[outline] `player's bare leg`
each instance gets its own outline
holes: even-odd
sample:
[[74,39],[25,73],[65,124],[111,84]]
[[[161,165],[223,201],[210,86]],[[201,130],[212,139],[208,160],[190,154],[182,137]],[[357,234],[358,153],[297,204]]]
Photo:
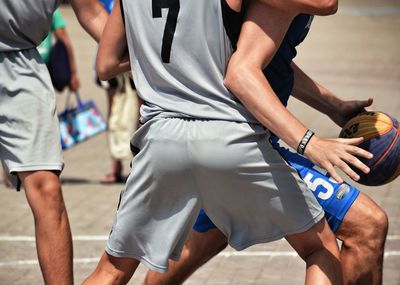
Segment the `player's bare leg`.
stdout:
[[306,273],[305,284],[333,284],[337,285],[343,283],[343,278],[341,270],[339,249],[334,235],[325,219],[324,219],[305,232],[284,237],[306,263]]
[[63,199],[59,177],[56,173],[49,171],[37,171],[33,172],[28,172],[18,173],[24,187],[27,199],[33,213],[35,225],[36,242],[38,257],[43,276],[46,284],[73,284],[73,264],[72,260],[73,254],[71,233],[67,214]]
[[168,273],[159,273],[148,269],[143,285],[163,285],[172,284],[177,285],[181,284],[196,270],[221,251],[227,246],[227,239],[218,228],[214,228],[205,232],[199,233],[193,230],[190,233],[182,251],[179,262],[170,260]]
[[[343,241],[343,245],[340,252],[341,263],[344,279],[344,284],[382,284],[382,274],[384,247],[388,226],[388,221],[385,212],[370,198],[364,194],[360,193],[345,217],[337,232],[337,237]],[[181,284],[196,270],[218,253],[217,249],[226,246],[226,237],[216,229],[204,233],[194,233],[190,235],[191,243],[186,243],[179,262],[170,262],[171,269],[168,273],[162,274],[148,270],[145,280],[144,285],[176,285]],[[208,234],[212,231],[215,233]]]
[[105,252],[102,256],[95,270],[83,283],[85,285],[112,285],[127,284],[130,279],[134,273],[139,264],[139,260],[128,258],[120,258],[114,257],[110,255]]
[[337,236],[343,243],[340,255],[345,284],[362,284],[375,285],[382,284],[382,275],[383,267],[384,247],[388,229],[388,219],[386,214],[373,200],[361,192],[358,197],[350,208],[337,232]]
[[[307,263],[307,275],[306,284],[341,284],[341,280],[339,258],[339,252],[336,241],[325,220],[323,220],[311,229],[303,233],[288,236],[287,239],[291,244]],[[179,262],[169,261],[170,270],[166,273],[160,273],[149,270],[144,281],[143,285],[177,285],[181,284],[197,269],[225,248],[227,245],[226,237],[217,229],[213,229],[203,233],[199,233],[192,231],[189,239],[186,243]],[[325,268],[318,268],[314,265],[317,260],[324,260]]]

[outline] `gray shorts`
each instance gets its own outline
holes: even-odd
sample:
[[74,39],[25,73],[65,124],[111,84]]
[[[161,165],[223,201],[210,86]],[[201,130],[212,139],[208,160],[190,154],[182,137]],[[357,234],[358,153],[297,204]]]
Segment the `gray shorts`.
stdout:
[[60,143],[59,124],[56,109],[55,95],[49,74],[46,66],[35,49],[0,53],[0,157],[3,165],[8,173],[13,174],[20,172],[40,170],[50,170],[61,171],[63,167],[63,161]]
[[132,148],[139,150],[132,162],[132,169],[125,188],[121,193],[119,206],[106,249],[110,255],[118,257],[131,257],[141,261],[154,270],[167,271],[168,259],[178,259],[188,233],[196,220],[199,210],[203,208],[214,223],[227,237],[230,245],[236,249],[240,250],[257,243],[262,243],[279,239],[287,235],[305,231],[323,218],[324,214],[323,210],[294,169],[287,165],[282,158],[272,147],[268,140],[269,132],[259,125],[222,121],[191,120],[176,118],[160,118],[149,121],[136,132],[131,142]]

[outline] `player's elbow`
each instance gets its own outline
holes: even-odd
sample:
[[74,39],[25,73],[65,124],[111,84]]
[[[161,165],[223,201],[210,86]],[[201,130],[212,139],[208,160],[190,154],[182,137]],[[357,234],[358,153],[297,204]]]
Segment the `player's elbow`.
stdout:
[[104,80],[102,81],[108,80],[114,77],[113,74],[113,66],[114,66],[111,61],[108,60],[100,57],[98,57],[96,61],[96,71],[98,76],[100,80]]
[[231,59],[226,72],[225,77],[223,82],[226,88],[230,90],[231,92],[237,96],[242,93],[242,90],[246,84],[245,83],[249,75],[249,71],[247,65],[238,63],[237,61]]
[[316,9],[317,8],[318,13],[315,14],[323,16],[326,15],[332,15],[336,13],[338,9],[338,0],[321,0],[323,1],[318,0],[316,4],[317,5]]

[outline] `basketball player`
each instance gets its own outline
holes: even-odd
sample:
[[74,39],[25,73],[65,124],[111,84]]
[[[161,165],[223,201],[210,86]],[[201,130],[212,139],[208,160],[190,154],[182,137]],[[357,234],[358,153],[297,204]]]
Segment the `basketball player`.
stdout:
[[[195,220],[200,207],[204,207],[210,217],[228,238],[230,245],[240,250],[256,243],[271,241],[284,236],[307,263],[306,284],[341,284],[342,280],[336,241],[325,220],[321,218],[322,209],[297,175],[275,152],[266,140],[269,134],[252,115],[270,128],[267,112],[257,110],[265,96],[259,93],[257,97],[239,97],[248,109],[244,108],[222,84],[225,67],[232,50],[228,36],[225,32],[221,11],[232,8],[237,11],[241,9],[241,2],[201,1],[139,1],[123,1],[126,33],[118,0],[101,39],[96,68],[101,79],[105,80],[124,70],[119,63],[128,45],[133,65],[135,83],[144,102],[142,106],[142,126],[136,133],[131,142],[133,150],[137,153],[133,161],[135,166],[121,195],[116,218],[104,253],[94,273],[86,280],[84,284],[124,284],[128,281],[141,261],[156,271],[167,271],[168,258],[178,258],[186,236]],[[274,130],[278,135],[283,135],[290,146],[298,145],[299,151],[308,154],[306,143],[314,152],[313,159],[316,163],[337,165],[356,178],[343,159],[368,172],[365,166],[352,155],[371,157],[368,153],[352,145],[361,139],[347,140],[310,138],[305,127],[289,113],[282,112],[274,114],[294,126],[293,130],[279,124],[283,128]],[[283,34],[287,27],[280,25],[293,18],[298,11],[285,11],[275,8],[263,15],[270,25]],[[325,148],[333,150],[333,156],[327,156]],[[162,8],[169,8],[168,13],[162,13]]]
[[[347,183],[339,184],[330,179],[330,175],[316,166],[306,158],[280,145],[278,138],[273,135],[271,142],[276,150],[300,175],[306,182],[314,195],[325,211],[325,216],[331,228],[338,238],[343,241],[340,257],[345,284],[381,284],[384,247],[388,225],[386,214],[379,206],[366,195]],[[276,54],[269,64],[263,71],[264,75],[282,103],[286,107],[290,94],[329,116],[336,123],[341,127],[356,114],[371,104],[372,100],[358,101],[342,101],[328,90],[312,80],[296,65],[292,61],[296,54],[296,46],[302,42],[309,30],[313,16],[305,14],[299,14],[292,22]],[[178,262],[170,261],[169,273],[161,274],[150,270],[145,279],[144,285],[176,285],[181,284],[198,268],[227,246],[226,237],[216,227],[207,216],[203,210],[198,217],[193,231],[191,232]],[[253,65],[251,61],[253,49],[263,48],[263,38],[268,37],[262,29],[269,29],[261,26],[261,29],[252,29],[252,34],[241,34],[242,43],[235,55],[242,56],[234,62],[240,62],[240,66],[230,65],[227,76],[242,69],[247,78],[248,74],[254,73]],[[246,47],[246,39],[251,44]],[[241,15],[237,15],[239,23]]]
[[[34,217],[37,252],[45,284],[73,284],[72,261],[73,254],[70,227],[62,195],[59,175],[63,167],[58,122],[55,105],[55,95],[47,69],[36,48],[45,37],[49,31],[53,13],[62,0],[40,0],[36,1],[14,0],[3,0],[0,12],[0,158],[8,173],[12,175],[14,184],[19,191],[20,186],[24,187],[26,196]],[[72,5],[81,24],[92,36],[98,39],[101,34],[107,15],[97,0],[71,0]]]

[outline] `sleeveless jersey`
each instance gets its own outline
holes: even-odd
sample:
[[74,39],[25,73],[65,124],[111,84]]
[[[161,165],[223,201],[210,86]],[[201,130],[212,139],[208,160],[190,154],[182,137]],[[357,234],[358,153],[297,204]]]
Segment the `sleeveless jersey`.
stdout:
[[297,53],[296,48],[304,39],[308,33],[313,17],[313,16],[305,14],[300,14],[294,18],[277,52],[271,62],[263,71],[271,86],[283,104],[286,106],[294,84],[294,76],[291,63]]
[[122,0],[127,40],[135,83],[138,91],[144,102],[141,109],[141,122],[143,123],[156,116],[175,117],[182,117],[258,123],[240,102],[223,86],[223,80],[228,60],[233,51],[233,45],[227,34],[224,23],[224,10],[227,6],[223,0]]
[[9,51],[33,48],[39,45],[46,36],[50,28],[52,19],[52,15],[62,0],[2,0],[0,10],[0,51]]
[[114,5],[114,0],[99,0],[99,1],[103,6],[109,14],[110,14]]

